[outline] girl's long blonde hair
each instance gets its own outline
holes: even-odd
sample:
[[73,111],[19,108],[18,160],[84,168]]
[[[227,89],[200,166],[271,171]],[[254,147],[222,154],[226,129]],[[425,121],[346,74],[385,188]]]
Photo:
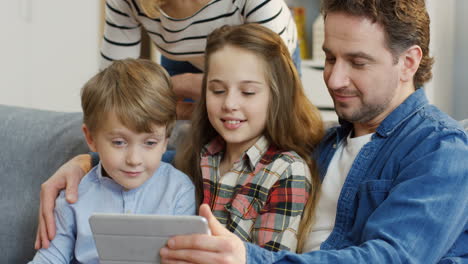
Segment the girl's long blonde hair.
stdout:
[[228,45],[240,48],[255,54],[264,61],[266,79],[271,90],[268,118],[264,134],[270,143],[281,149],[295,151],[305,160],[310,169],[312,177],[312,183],[310,195],[304,213],[307,217],[303,219],[298,232],[298,249],[301,249],[311,224],[312,220],[310,216],[314,209],[320,182],[315,162],[310,156],[323,136],[324,132],[322,119],[317,108],[309,101],[304,92],[300,78],[286,46],[280,36],[272,31],[258,24],[246,24],[235,26],[224,26],[212,32],[208,37],[205,55],[205,73],[202,85],[202,95],[194,111],[189,136],[176,156],[176,167],[192,177],[197,190],[198,203],[203,200],[203,178],[201,173],[200,162],[202,147],[219,135],[208,120],[205,95],[207,82],[206,77],[210,69],[210,58],[212,54]]

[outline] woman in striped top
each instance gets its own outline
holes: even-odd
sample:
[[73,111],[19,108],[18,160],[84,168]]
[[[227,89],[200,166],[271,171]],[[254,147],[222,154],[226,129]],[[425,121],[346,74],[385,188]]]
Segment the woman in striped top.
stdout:
[[295,55],[296,66],[300,66],[299,52],[297,46],[297,29],[291,14],[284,0],[194,0],[190,1],[182,0],[106,0],[106,18],[101,53],[101,68],[105,68],[112,61],[130,57],[135,58],[140,56],[141,28],[145,29],[154,44],[162,55],[161,62],[172,77],[174,90],[177,95],[183,98],[198,99],[200,94],[206,38],[213,30],[224,25],[238,25],[248,23],[258,23],[279,34],[291,53]]
[[305,96],[300,79],[293,64],[287,48],[278,35],[266,28],[255,24],[234,26],[225,26],[214,31],[207,39],[205,74],[202,86],[202,94],[193,114],[190,136],[176,154],[176,167],[193,178],[200,200],[209,205],[215,217],[231,231],[243,240],[257,244],[272,251],[285,250],[296,251],[304,240],[300,226],[302,213],[308,202],[307,213],[313,207],[319,182],[318,174],[310,154],[323,135],[322,122],[318,111]]

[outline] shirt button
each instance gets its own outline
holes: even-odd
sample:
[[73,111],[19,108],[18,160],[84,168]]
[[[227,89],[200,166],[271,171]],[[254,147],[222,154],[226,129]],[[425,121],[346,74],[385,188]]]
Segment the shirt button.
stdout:
[[338,145],[334,144],[332,146],[335,150],[337,146]]

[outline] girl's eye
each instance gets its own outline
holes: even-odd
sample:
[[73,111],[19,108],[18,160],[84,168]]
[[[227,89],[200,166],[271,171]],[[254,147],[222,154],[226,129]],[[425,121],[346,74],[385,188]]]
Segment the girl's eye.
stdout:
[[223,90],[217,89],[219,90],[213,90],[211,91],[215,94],[220,94],[224,93],[224,90]]
[[248,96],[249,95],[255,95],[255,92],[244,91],[243,93],[242,91],[243,94]]

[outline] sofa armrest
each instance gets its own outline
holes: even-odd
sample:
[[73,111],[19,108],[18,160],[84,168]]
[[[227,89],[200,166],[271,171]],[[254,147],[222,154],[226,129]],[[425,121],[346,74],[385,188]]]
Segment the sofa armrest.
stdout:
[[35,255],[34,244],[39,202],[40,185],[49,177],[66,161],[80,153],[86,153],[88,149],[81,131],[82,113],[69,113],[48,111],[0,105],[0,218],[0,255],[4,263],[25,263]]

